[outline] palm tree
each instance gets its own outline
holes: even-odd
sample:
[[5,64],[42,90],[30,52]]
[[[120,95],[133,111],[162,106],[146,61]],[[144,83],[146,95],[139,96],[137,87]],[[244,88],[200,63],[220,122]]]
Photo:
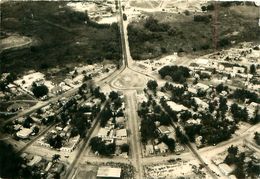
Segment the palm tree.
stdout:
[[54,154],[52,158],[52,162],[57,162],[60,158],[61,156],[58,154]]

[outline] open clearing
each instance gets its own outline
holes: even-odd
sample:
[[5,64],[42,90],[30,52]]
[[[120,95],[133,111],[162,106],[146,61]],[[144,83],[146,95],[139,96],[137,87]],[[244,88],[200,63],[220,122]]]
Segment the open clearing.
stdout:
[[150,1],[144,0],[132,0],[129,2],[130,6],[140,8],[155,8],[159,6],[160,2],[160,0],[154,1],[156,0],[148,0]]
[[118,78],[114,81],[113,80],[113,85],[118,88],[136,88],[140,87],[141,88],[145,86],[148,80],[148,78],[144,77],[144,76],[129,70],[128,71],[124,71],[124,73]]
[[4,50],[14,48],[22,47],[26,45],[29,45],[32,41],[32,39],[28,37],[16,35],[11,35],[13,36],[10,36],[6,38],[1,39],[0,48],[2,50]]

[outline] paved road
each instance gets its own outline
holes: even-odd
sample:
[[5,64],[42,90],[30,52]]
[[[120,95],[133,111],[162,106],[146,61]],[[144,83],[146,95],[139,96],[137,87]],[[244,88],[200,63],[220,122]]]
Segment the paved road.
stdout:
[[137,170],[137,175],[139,179],[142,179],[143,177],[143,166],[141,162],[142,161],[141,156],[142,158],[142,153],[140,143],[141,145],[139,130],[139,126],[138,122],[139,120],[137,112],[137,106],[136,91],[130,90],[132,91],[126,91],[125,93],[126,97],[126,101],[128,109],[128,115],[127,113],[128,118],[129,128],[131,132],[131,152],[133,164],[134,166]]
[[101,107],[101,109],[99,113],[95,118],[93,121],[91,129],[88,131],[84,139],[83,138],[83,142],[79,149],[78,154],[77,152],[76,156],[71,164],[67,170],[66,174],[64,178],[67,179],[72,178],[74,173],[73,171],[75,171],[78,167],[86,149],[89,144],[91,138],[95,136],[93,136],[93,131],[96,129],[98,124],[99,124],[99,120],[100,114],[104,109],[108,101],[106,101]]

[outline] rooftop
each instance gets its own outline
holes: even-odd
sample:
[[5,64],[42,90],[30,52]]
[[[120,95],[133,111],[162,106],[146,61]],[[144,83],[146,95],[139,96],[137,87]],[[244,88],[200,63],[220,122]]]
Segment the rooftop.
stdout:
[[126,129],[120,129],[116,131],[116,136],[118,137],[122,137],[127,136],[127,132]]
[[167,101],[167,105],[169,105],[170,106],[172,110],[179,112],[183,110],[187,110],[187,108],[185,106],[181,105],[178,104],[172,101]]
[[97,177],[104,177],[108,178],[111,177],[116,178],[120,178],[121,174],[121,168],[104,167],[103,167],[99,167],[97,174]]

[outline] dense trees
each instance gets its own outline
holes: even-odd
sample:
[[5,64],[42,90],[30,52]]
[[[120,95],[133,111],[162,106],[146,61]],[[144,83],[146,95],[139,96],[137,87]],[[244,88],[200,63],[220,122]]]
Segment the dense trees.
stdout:
[[230,164],[235,164],[233,163],[237,162],[237,160],[236,156],[238,153],[238,147],[236,147],[232,145],[228,148],[228,154],[224,161],[225,163]]
[[97,98],[101,98],[100,99],[103,103],[106,99],[106,95],[100,91],[100,87],[95,87],[97,88],[91,89],[91,93]]
[[247,99],[249,99],[250,102],[258,102],[259,104],[260,100],[260,99],[259,99],[257,94],[254,92],[249,91],[245,89],[236,89],[233,94],[232,96],[233,98],[243,102]]
[[238,122],[241,120],[243,121],[247,121],[248,119],[248,113],[246,108],[243,108],[243,109],[240,107],[235,103],[234,102],[231,106],[230,110],[232,114],[235,121]]
[[149,89],[153,91],[156,91],[156,89],[158,86],[157,82],[154,80],[149,80],[147,83],[148,90]]
[[201,7],[202,11],[211,11],[215,9],[213,4],[208,4],[210,5],[204,6]]
[[164,23],[159,23],[157,19],[155,19],[151,16],[147,18],[144,24],[144,27],[153,32],[167,32],[169,30],[170,26],[168,24]]
[[[15,52],[6,51],[1,55],[1,59],[5,59],[2,67],[1,63],[1,68],[7,71],[13,71],[18,73],[27,71],[31,69],[37,69],[45,71],[47,69],[59,65],[63,68],[66,64],[81,63],[95,63],[106,59],[118,62],[121,57],[120,35],[118,27],[116,30],[117,23],[104,25],[91,20],[88,16],[87,12],[78,12],[73,10],[65,5],[64,2],[54,2],[50,3],[46,2],[36,3],[19,2],[21,3],[7,3],[0,8],[5,12],[3,18],[6,19],[12,18],[17,22],[15,26],[9,26],[10,22],[0,24],[4,31],[14,31],[29,37],[34,37],[40,40],[41,43],[35,44],[33,47],[16,50]],[[75,43],[81,40],[87,42],[87,45],[82,43],[75,45]],[[57,13],[61,7],[62,7],[62,13]],[[95,38],[91,38],[94,34]],[[22,10],[20,9],[29,9],[27,10]]]
[[117,92],[113,91],[111,91],[109,95],[109,97],[112,101],[118,98],[119,96],[119,94]]
[[223,47],[227,46],[231,44],[231,41],[227,38],[223,38],[218,41],[218,45],[219,47]]
[[44,96],[48,94],[49,90],[47,86],[43,84],[39,85],[36,85],[34,82],[32,86],[32,91],[35,97],[39,98]]
[[189,140],[186,136],[184,133],[183,135],[183,133],[178,126],[176,129],[176,136],[178,139],[180,143],[184,144],[188,143],[188,139]]
[[90,141],[90,144],[92,151],[97,152],[101,155],[103,155],[107,156],[111,155],[115,153],[116,145],[114,143],[106,144],[105,141],[102,141],[102,138],[97,137],[93,137]]
[[7,144],[2,141],[0,141],[0,177],[3,178],[17,178],[18,176],[21,165],[23,162],[19,155],[14,151],[13,147],[9,144]]
[[223,91],[228,91],[228,86],[224,86],[223,83],[220,84],[216,86],[216,90],[219,94],[220,93]]
[[186,79],[190,77],[190,72],[189,74],[190,70],[186,67],[181,66],[177,66],[173,65],[175,66],[166,66],[162,67],[159,71],[160,76],[163,78],[167,77],[165,76],[170,76],[173,81],[177,83],[182,83],[186,82]]
[[153,120],[149,118],[145,118],[147,119],[143,119],[141,122],[141,139],[142,143],[146,143],[148,140],[153,139],[156,137],[156,128],[155,124]]
[[[136,60],[141,60],[143,57],[140,55],[144,53],[143,52],[155,54],[159,54],[158,55],[162,53],[160,47],[159,49],[154,46],[150,45],[154,42],[160,41],[163,40],[163,36],[161,34],[147,30],[147,29],[136,26],[130,24],[127,28],[128,28],[128,36],[131,52],[132,57]],[[146,48],[145,46],[141,46],[143,47],[137,49],[135,46],[137,45],[135,44],[143,44],[145,43],[147,44]]]
[[168,147],[171,152],[173,152],[175,149],[175,144],[176,144],[174,139],[170,138],[167,137],[169,136],[164,135],[161,139],[161,141],[165,143]]
[[63,138],[59,135],[54,135],[56,136],[50,136],[47,140],[47,141],[50,145],[51,146],[56,149],[58,149],[62,147]]
[[108,107],[106,107],[100,114],[100,125],[101,127],[105,127],[105,125],[106,125],[108,120],[112,117],[113,117],[113,115],[112,110]]
[[[235,171],[232,173],[238,178],[246,178],[246,176],[252,178],[256,178],[258,177],[260,173],[260,169],[259,164],[258,166],[259,161],[255,159],[256,158],[252,156],[248,154],[250,153],[241,152],[239,153],[238,147],[231,145],[228,149],[228,154],[225,159],[224,162],[228,164],[229,165],[235,165],[236,167]],[[251,159],[247,162],[244,161],[246,157]]]
[[[86,134],[87,130],[91,125],[87,118],[84,116],[83,112],[76,112],[72,117],[70,124],[74,127],[74,132],[75,134],[79,134],[81,138],[84,138]],[[92,110],[90,110],[94,112],[92,113],[96,113]]]
[[211,15],[194,15],[194,21],[197,22],[202,22],[209,23],[212,17]]

